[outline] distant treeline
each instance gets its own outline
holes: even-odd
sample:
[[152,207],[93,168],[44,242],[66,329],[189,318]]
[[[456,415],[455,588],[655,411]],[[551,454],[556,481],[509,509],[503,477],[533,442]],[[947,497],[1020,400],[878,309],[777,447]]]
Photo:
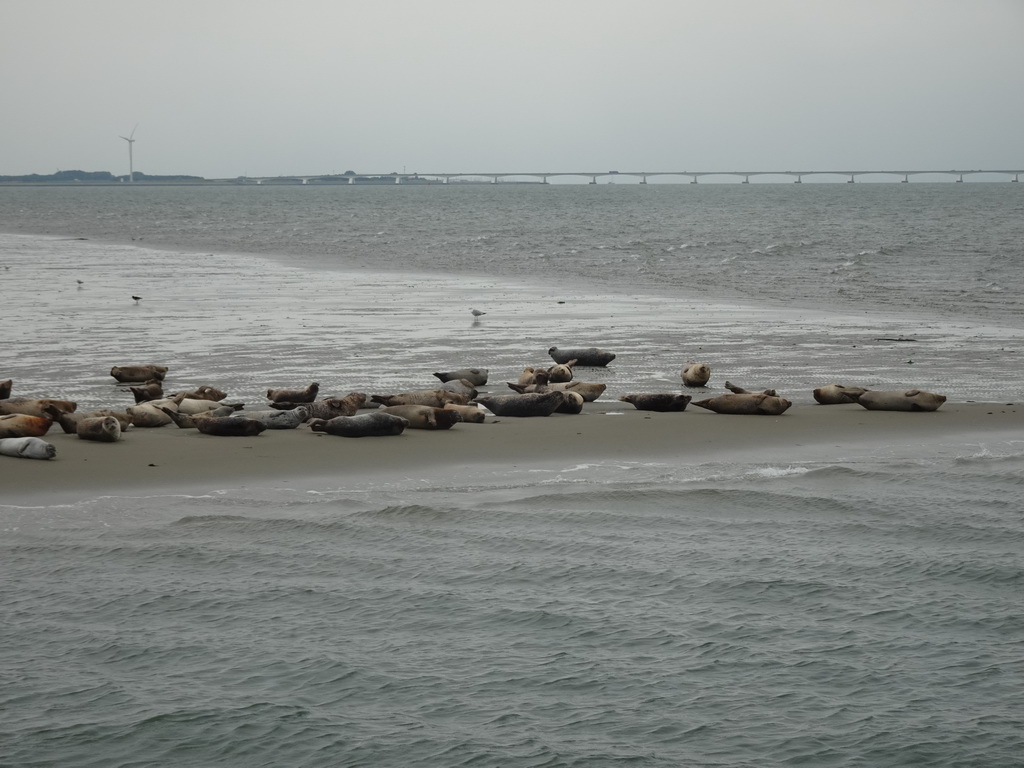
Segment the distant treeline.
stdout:
[[[117,176],[105,171],[98,171],[66,170],[47,175],[41,174],[32,174],[16,176],[10,176],[0,175],[0,182],[45,183],[90,182],[128,182],[128,175]],[[184,175],[150,175],[140,172],[134,172],[134,181],[202,181],[204,177]]]

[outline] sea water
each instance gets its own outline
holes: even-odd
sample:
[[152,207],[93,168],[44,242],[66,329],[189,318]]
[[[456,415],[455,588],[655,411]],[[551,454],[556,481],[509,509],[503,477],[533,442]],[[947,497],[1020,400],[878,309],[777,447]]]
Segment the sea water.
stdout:
[[[1015,765],[1022,750],[1024,441],[1003,435],[989,440],[894,446],[794,463],[762,457],[697,462],[639,461],[511,467],[433,478],[412,468],[384,477],[341,477],[310,487],[287,482],[190,495],[103,494],[62,506],[3,506],[3,473],[17,470],[13,458],[0,465],[0,765],[481,766]],[[110,403],[110,365],[158,361],[171,365],[176,385],[211,383],[253,401],[269,386],[300,386],[315,378],[333,388],[390,391],[429,385],[431,371],[471,365],[491,368],[494,392],[554,346],[605,346],[620,355],[610,369],[586,372],[609,392],[679,390],[679,368],[691,359],[711,362],[716,380],[777,389],[807,408],[812,387],[837,381],[881,388],[915,386],[1001,406],[1021,399],[1024,197],[1014,184],[809,185],[314,187],[0,188],[0,297],[5,324],[1,378],[13,377],[17,394],[64,394],[91,408]]]

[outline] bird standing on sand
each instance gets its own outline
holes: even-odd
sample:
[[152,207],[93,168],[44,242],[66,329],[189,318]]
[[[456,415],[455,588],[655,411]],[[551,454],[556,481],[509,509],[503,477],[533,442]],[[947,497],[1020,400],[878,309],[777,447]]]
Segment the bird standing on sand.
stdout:
[[137,305],[139,301],[140,301],[142,297],[136,295],[132,295],[132,299],[134,300]]
[[475,317],[479,317],[486,314],[486,312],[481,311],[477,309],[471,309],[471,314]]

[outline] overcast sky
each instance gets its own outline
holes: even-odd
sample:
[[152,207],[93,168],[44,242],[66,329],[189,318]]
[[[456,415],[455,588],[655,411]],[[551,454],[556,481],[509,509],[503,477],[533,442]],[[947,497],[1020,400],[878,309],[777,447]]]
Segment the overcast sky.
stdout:
[[134,168],[150,174],[194,174],[209,178],[316,173],[552,171],[1022,168],[1024,163],[1024,0],[171,0],[0,0],[0,175],[75,169],[128,172],[127,136],[135,129]]

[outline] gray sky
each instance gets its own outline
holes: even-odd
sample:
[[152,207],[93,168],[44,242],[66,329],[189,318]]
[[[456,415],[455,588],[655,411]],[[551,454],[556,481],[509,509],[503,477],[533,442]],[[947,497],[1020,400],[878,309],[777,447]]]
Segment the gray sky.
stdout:
[[743,170],[919,168],[1022,168],[1024,159],[1024,0],[172,0],[0,0],[0,175],[75,169],[128,172],[127,136],[135,125],[134,169],[148,173],[223,177],[314,173],[659,170]]

